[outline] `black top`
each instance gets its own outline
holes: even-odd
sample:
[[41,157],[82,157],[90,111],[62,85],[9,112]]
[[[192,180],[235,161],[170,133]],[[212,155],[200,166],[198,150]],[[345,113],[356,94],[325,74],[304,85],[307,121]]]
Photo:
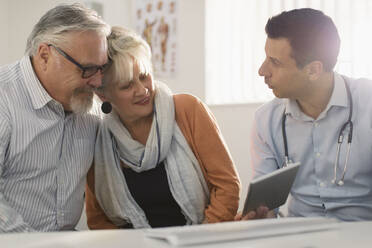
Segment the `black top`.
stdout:
[[123,168],[123,172],[130,192],[133,198],[145,213],[151,227],[155,227],[178,226],[186,224],[186,220],[179,206],[173,197],[170,191],[166,172],[163,162],[154,168],[149,170],[138,173],[129,168]]

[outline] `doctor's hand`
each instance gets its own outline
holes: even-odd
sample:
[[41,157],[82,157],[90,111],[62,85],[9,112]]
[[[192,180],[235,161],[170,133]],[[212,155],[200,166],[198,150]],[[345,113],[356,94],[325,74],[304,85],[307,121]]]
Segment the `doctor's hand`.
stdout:
[[246,220],[258,219],[269,218],[275,218],[276,216],[274,211],[269,211],[269,209],[268,208],[264,206],[259,206],[255,211],[251,211],[249,212],[244,216],[242,216],[242,213],[238,213],[235,217],[234,219],[235,221]]

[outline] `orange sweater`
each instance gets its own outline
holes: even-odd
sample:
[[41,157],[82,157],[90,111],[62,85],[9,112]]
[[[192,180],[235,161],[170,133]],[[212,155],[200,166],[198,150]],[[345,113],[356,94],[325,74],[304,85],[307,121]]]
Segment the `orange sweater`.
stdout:
[[[174,95],[175,111],[176,121],[199,163],[210,190],[210,201],[205,210],[205,216],[209,224],[210,223],[233,220],[239,205],[240,181],[236,170],[229,152],[218,127],[215,119],[209,109],[198,99],[190,95],[184,94]],[[89,229],[111,229],[118,228],[110,221],[101,208],[94,195],[94,165],[88,173],[86,192],[86,209]]]

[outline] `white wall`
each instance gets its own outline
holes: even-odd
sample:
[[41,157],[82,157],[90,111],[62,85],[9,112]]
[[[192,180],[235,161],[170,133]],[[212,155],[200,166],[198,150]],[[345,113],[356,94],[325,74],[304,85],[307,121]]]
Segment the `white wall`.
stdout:
[[[90,1],[68,0],[7,0],[0,0],[0,11],[2,23],[0,27],[9,33],[7,41],[9,43],[1,46],[0,54],[4,56],[5,60],[1,58],[0,65],[17,60],[23,56],[27,38],[33,27],[44,13],[51,8],[60,3],[88,2]],[[95,0],[95,2],[105,3],[103,16],[105,20],[111,24],[129,26],[131,25],[130,11],[131,7],[131,1],[125,0],[124,1],[118,0]],[[9,12],[4,10],[9,9]]]
[[[204,14],[205,10],[205,0],[178,0],[179,15],[178,24],[178,71],[174,78],[161,78],[171,87],[174,92],[187,92],[195,95],[204,100],[205,92],[205,64],[204,54],[205,50],[204,37],[205,18]],[[45,12],[57,4],[63,2],[77,2],[73,0],[64,1],[58,0],[0,0],[0,27],[4,34],[8,33],[5,39],[0,39],[0,65],[14,61],[23,56],[27,37],[31,31],[32,27]],[[211,110],[215,115],[236,164],[243,185],[242,200],[245,199],[247,188],[251,173],[249,161],[249,131],[251,127],[253,114],[258,105],[233,105],[231,106],[211,106]],[[133,28],[132,17],[132,0],[96,0],[94,1],[104,3],[104,11],[103,16],[106,21],[112,25],[121,25]]]
[[0,28],[2,35],[1,34],[0,45],[0,65],[7,63],[9,61],[8,59],[9,53],[8,55],[9,41],[9,7],[8,0],[4,1],[0,1]]
[[217,106],[211,106],[211,109],[215,116],[219,124],[221,131],[230,150],[239,174],[242,185],[240,208],[242,208],[247,192],[248,185],[252,174],[250,163],[249,150],[249,142],[250,132],[253,121],[253,115],[259,104],[249,104],[245,105]]
[[205,92],[205,87],[204,82],[205,76],[204,71],[205,63],[204,52],[205,48],[204,29],[205,17],[204,19],[205,5],[205,0],[178,0],[178,31],[177,35],[178,42],[177,73],[174,78],[163,79],[171,87],[174,92],[187,92],[195,95],[204,100]]

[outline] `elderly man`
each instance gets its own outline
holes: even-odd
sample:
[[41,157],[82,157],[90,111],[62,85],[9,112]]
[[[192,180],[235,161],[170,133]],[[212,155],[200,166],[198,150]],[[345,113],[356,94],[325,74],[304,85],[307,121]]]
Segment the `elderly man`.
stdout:
[[73,230],[79,219],[83,206],[83,199],[86,174],[92,162],[95,138],[98,125],[98,117],[88,113],[92,105],[93,90],[101,85],[102,75],[108,63],[106,38],[110,30],[109,26],[99,18],[95,12],[78,4],[60,5],[48,11],[35,26],[27,42],[26,55],[18,62],[0,68],[0,232],[48,231]]

